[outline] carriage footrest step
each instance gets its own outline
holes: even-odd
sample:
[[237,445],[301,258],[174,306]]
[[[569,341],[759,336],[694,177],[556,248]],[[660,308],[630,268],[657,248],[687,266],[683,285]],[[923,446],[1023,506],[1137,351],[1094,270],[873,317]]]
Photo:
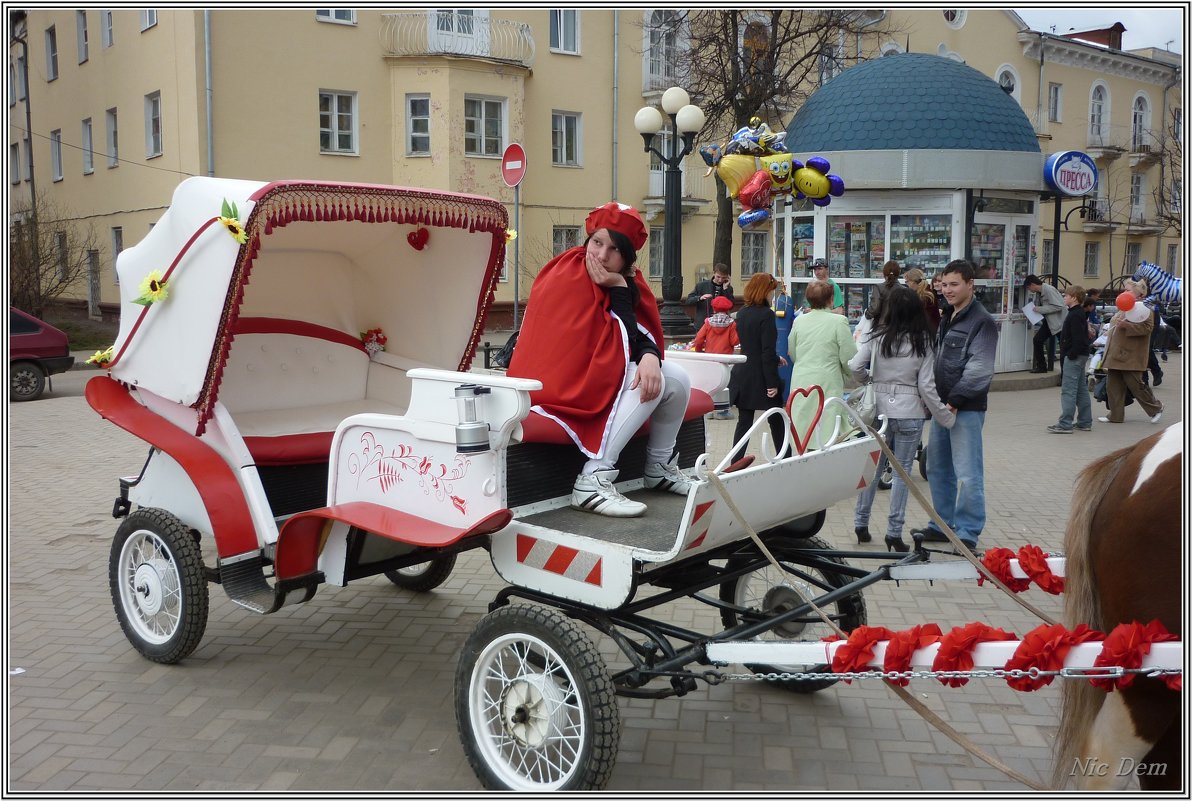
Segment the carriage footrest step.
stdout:
[[264,614],[273,612],[280,608],[282,599],[265,577],[264,573],[265,561],[260,555],[230,564],[221,564],[219,569],[222,585],[232,601],[252,611]]

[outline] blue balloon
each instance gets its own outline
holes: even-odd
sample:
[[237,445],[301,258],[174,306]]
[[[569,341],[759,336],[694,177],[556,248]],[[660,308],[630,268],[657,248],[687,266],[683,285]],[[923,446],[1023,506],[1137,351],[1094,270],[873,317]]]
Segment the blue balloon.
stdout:
[[811,200],[814,205],[822,207],[829,205],[831,201],[831,196],[830,195],[820,198],[812,198]]
[[827,175],[830,170],[830,164],[828,160],[820,156],[815,156],[807,160],[807,166],[823,174]]
[[770,211],[767,209],[753,209],[740,214],[737,219],[739,227],[743,230],[747,230],[762,227],[768,223],[770,216]]
[[839,197],[845,192],[845,186],[843,180],[840,176],[833,174],[828,174],[829,188],[829,195]]

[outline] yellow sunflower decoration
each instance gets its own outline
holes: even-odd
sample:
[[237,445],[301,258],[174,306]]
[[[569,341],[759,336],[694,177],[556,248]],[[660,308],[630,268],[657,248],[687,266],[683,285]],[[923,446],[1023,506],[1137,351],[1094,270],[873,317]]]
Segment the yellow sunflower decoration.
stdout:
[[237,208],[235,203],[230,203],[224,198],[219,221],[239,244],[244,244],[247,240],[247,234],[240,220]]
[[86,360],[86,363],[93,364],[102,369],[108,367],[113,357],[113,350],[114,346],[109,346],[106,350],[98,351],[92,356]]
[[142,281],[139,286],[140,296],[131,302],[145,306],[167,299],[168,293],[166,283],[162,278],[162,272],[158,270],[153,270]]

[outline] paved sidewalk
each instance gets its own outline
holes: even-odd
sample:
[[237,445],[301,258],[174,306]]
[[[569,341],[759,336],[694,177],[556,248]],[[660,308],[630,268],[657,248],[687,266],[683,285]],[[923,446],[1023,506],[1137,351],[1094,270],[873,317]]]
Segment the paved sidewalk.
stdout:
[[[453,677],[457,652],[501,585],[482,550],[464,554],[450,580],[432,594],[412,595],[377,577],[342,588],[322,587],[313,601],[262,617],[233,605],[218,586],[212,586],[210,619],[203,642],[192,656],[174,667],[150,663],[133,652],[116,622],[108,591],[108,553],[117,522],[109,515],[119,476],[138,472],[147,446],[93,414],[81,396],[89,371],[55,376],[54,391],[39,401],[8,405],[9,486],[7,664],[9,670],[7,780],[9,791],[244,792],[267,791],[474,791],[480,789],[459,745],[454,718]],[[795,695],[759,682],[732,682],[661,701],[618,699],[624,728],[610,791],[704,791],[1019,792],[1027,789],[969,756],[876,682],[842,683],[812,695]],[[989,521],[981,546],[1060,545],[1075,475],[1088,461],[1158,431],[1130,406],[1125,425],[1096,425],[1093,433],[1054,436],[1044,430],[1059,414],[1059,390],[1053,388],[992,394],[985,432]],[[1045,780],[1050,771],[1058,688],[1020,694],[991,679],[954,690],[922,679],[909,687],[921,700],[982,747],[1030,778]],[[889,581],[865,591],[870,623],[898,628],[932,620],[944,627],[979,620],[1021,633],[1036,625],[1020,606],[994,589],[956,582],[898,586]],[[1185,371],[1174,353],[1157,396],[1167,407],[1162,425],[1181,421]],[[841,548],[879,549],[854,545],[850,500],[831,507],[823,537]],[[720,629],[716,615],[691,601],[674,605],[673,620],[711,632]],[[727,452],[734,421],[710,421],[713,458]],[[1049,613],[1058,613],[1060,601],[1035,589],[1028,598]],[[597,640],[609,664],[624,664],[608,640]],[[874,522],[885,519],[888,492],[875,501]],[[910,501],[908,528],[925,520]]]

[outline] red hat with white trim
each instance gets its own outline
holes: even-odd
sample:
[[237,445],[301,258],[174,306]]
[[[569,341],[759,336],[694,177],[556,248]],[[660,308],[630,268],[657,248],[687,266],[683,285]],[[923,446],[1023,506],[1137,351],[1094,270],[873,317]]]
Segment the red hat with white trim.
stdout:
[[589,212],[585,222],[586,233],[590,236],[596,231],[602,228],[618,232],[627,237],[635,251],[640,250],[647,240],[648,231],[638,211],[630,206],[611,201]]

